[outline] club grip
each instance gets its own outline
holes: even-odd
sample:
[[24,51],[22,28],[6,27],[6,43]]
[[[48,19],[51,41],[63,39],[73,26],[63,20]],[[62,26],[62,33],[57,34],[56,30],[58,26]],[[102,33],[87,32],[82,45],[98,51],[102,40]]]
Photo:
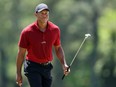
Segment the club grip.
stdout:
[[65,73],[62,77],[62,81],[64,79],[65,75]]

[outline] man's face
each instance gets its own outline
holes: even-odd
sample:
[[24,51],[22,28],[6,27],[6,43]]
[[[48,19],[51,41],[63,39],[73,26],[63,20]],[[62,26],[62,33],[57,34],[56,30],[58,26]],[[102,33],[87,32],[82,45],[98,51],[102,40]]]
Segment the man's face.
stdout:
[[49,11],[47,10],[43,10],[40,12],[36,13],[36,15],[37,19],[41,22],[45,22],[44,23],[48,21],[49,17]]

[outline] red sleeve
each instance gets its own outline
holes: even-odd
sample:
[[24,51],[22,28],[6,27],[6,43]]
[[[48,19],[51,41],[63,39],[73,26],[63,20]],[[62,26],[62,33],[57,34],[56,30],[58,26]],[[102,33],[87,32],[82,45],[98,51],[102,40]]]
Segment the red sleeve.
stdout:
[[29,44],[28,39],[28,32],[27,32],[24,30],[23,30],[20,35],[20,38],[18,43],[19,47],[26,48],[28,48]]

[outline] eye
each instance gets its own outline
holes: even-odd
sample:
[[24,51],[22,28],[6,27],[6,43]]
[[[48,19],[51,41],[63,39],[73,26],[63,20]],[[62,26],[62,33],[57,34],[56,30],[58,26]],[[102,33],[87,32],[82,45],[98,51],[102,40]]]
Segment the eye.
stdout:
[[50,13],[48,12],[43,12],[40,14],[44,15],[48,15]]

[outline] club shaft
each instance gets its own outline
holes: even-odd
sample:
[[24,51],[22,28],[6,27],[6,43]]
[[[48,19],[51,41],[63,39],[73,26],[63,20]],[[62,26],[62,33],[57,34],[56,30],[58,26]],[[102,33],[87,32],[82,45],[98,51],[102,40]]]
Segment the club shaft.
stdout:
[[[75,55],[68,68],[67,67],[67,72],[69,70],[77,56],[81,48],[85,41],[88,37],[87,35],[83,40],[80,46]],[[62,77],[62,81],[64,79],[65,75],[65,73]]]
[[82,46],[87,38],[85,37],[81,44],[74,57],[70,64],[71,67],[78,54]]

